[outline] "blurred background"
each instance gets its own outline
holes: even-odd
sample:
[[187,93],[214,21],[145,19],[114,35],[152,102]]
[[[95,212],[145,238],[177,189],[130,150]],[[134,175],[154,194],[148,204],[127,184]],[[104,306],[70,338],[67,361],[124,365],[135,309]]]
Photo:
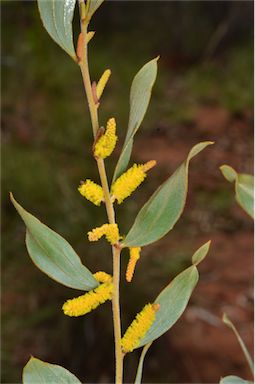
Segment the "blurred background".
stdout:
[[[190,148],[199,141],[214,140],[216,145],[205,150],[191,164],[188,199],[184,213],[175,228],[161,241],[144,248],[131,286],[125,282],[124,275],[128,255],[123,251],[121,301],[124,330],[144,304],[154,299],[165,285],[177,274],[190,264],[191,255],[201,244],[212,239],[211,252],[200,267],[200,281],[183,316],[169,332],[152,345],[145,362],[144,383],[216,383],[221,376],[232,374],[251,380],[248,366],[233,334],[220,320],[224,310],[239,330],[248,347],[252,352],[253,286],[253,223],[235,202],[233,188],[221,175],[219,166],[226,163],[243,173],[253,173],[253,1],[106,1],[94,17],[91,28],[97,33],[90,45],[91,78],[97,80],[105,68],[111,68],[112,75],[100,105],[100,120],[103,125],[109,117],[115,116],[118,124],[119,143],[114,155],[107,161],[110,177],[119,154],[127,126],[129,107],[129,92],[132,79],[141,66],[155,56],[160,55],[158,75],[149,109],[135,142],[132,161],[141,162],[156,159],[158,164],[134,195],[117,209],[122,234],[127,233],[139,209],[161,182],[165,180],[185,158]],[[111,312],[109,303],[86,316],[76,319],[65,317],[60,309],[64,301],[81,293],[57,284],[35,268],[27,254],[24,242],[24,225],[9,201],[8,192],[12,191],[22,205],[69,241],[92,272],[103,269],[111,273],[110,249],[103,240],[95,244],[88,244],[86,231],[105,222],[105,212],[83,199],[76,190],[80,180],[90,178],[98,182],[96,167],[91,155],[92,132],[79,67],[53,42],[42,26],[35,1],[2,1],[2,265],[2,383],[20,382],[22,369],[31,355],[52,363],[63,365],[85,382],[113,382],[114,360]],[[126,358],[125,382],[133,382],[140,349]],[[77,11],[75,17],[75,39],[79,28]]]

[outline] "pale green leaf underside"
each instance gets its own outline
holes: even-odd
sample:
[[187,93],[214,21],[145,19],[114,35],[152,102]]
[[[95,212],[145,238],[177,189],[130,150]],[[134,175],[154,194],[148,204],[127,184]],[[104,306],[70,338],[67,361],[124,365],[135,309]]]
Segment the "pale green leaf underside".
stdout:
[[231,376],[227,376],[223,378],[221,378],[220,383],[221,384],[252,384],[252,382],[245,380],[237,376],[229,375]]
[[188,183],[188,173],[189,163],[191,159],[206,147],[213,142],[203,142],[194,146],[189,153],[187,159],[175,172],[170,178],[157,189],[148,201],[142,208],[138,214],[133,225],[127,235],[123,243],[123,246],[143,246],[155,242],[171,230],[180,217],[185,205],[187,195]]
[[242,174],[238,173],[231,167],[227,165],[221,165],[220,169],[225,178],[230,182],[235,182],[235,196],[238,203],[245,211],[248,214],[254,219],[254,176],[247,174]]
[[76,61],[76,55],[73,43],[73,36],[72,23],[76,0],[38,0],[38,6],[41,18],[44,26],[47,31],[54,41],[64,50]]
[[130,97],[130,110],[128,128],[125,140],[122,151],[115,170],[113,180],[114,181],[125,171],[128,165],[130,158],[132,150],[133,144],[133,138],[141,124],[147,109],[151,96],[152,88],[155,82],[157,73],[157,64],[158,56],[144,65],[139,71],[134,78],[131,86]]
[[81,262],[79,257],[69,243],[61,236],[42,223],[36,218],[21,207],[11,194],[11,200],[24,222],[27,228],[26,243],[29,254],[36,266],[50,277],[63,285],[76,289],[85,290],[91,290],[98,286],[98,283],[91,273]]
[[58,365],[47,363],[33,357],[32,356],[26,365],[23,370],[23,384],[81,384],[77,377],[70,372],[66,369]]
[[150,329],[148,331],[145,336],[140,342],[137,348],[141,347],[151,342],[159,337],[170,329],[177,321],[184,311],[187,305],[192,292],[196,285],[199,277],[198,272],[196,266],[192,266],[187,269],[174,278],[171,282],[160,294],[156,299],[154,303],[160,304],[160,307],[156,314],[156,318]]

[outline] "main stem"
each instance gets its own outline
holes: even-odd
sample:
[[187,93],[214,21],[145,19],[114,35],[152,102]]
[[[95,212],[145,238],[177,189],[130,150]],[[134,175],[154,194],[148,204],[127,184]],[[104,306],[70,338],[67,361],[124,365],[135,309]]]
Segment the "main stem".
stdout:
[[[114,329],[115,351],[115,363],[116,365],[115,384],[122,384],[123,370],[123,355],[121,347],[121,326],[120,315],[119,292],[120,268],[120,249],[113,246],[112,248],[113,260],[113,288],[112,305]],[[91,119],[94,137],[95,137],[99,127],[98,114],[97,107],[94,100],[89,72],[87,50],[87,24],[85,21],[85,5],[83,1],[80,2],[81,27],[84,43],[84,50],[83,55],[79,63],[82,75],[88,103]],[[105,204],[109,223],[115,224],[115,214],[112,202],[111,201],[109,187],[104,163],[104,159],[97,159],[97,164],[102,186],[104,193]]]

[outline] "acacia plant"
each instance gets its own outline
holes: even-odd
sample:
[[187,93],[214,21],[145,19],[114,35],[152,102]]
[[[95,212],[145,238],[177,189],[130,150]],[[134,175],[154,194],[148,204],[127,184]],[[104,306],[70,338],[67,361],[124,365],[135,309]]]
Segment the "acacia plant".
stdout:
[[[96,32],[89,30],[90,20],[104,0],[78,0],[81,32],[74,50],[72,25],[76,0],[38,0],[39,10],[44,27],[59,46],[69,54],[81,72],[89,109],[94,138],[91,148],[100,177],[101,186],[88,179],[78,187],[80,194],[96,206],[104,205],[107,213],[106,221],[100,227],[88,230],[88,241],[93,242],[104,237],[111,246],[113,265],[111,274],[101,271],[93,273],[86,268],[70,244],[62,237],[25,210],[11,195],[12,202],[26,225],[26,244],[29,255],[38,268],[60,284],[83,292],[80,296],[67,300],[62,308],[65,315],[72,317],[83,316],[107,301],[111,300],[114,335],[115,361],[115,383],[121,384],[123,380],[123,362],[126,355],[135,349],[143,347],[134,383],[141,383],[143,361],[146,353],[152,342],[170,329],[181,316],[198,281],[198,273],[197,266],[209,251],[210,241],[203,245],[193,254],[191,266],[183,271],[172,280],[151,303],[146,304],[126,330],[122,332],[119,294],[121,250],[128,247],[130,256],[126,271],[126,279],[130,284],[143,247],[157,241],[169,232],[178,220],[183,211],[187,195],[189,166],[191,159],[213,142],[202,142],[192,147],[186,159],[179,167],[153,194],[139,212],[127,234],[122,234],[116,221],[115,208],[131,195],[146,178],[148,171],[156,165],[156,161],[150,159],[144,164],[135,164],[128,168],[132,152],[134,137],[143,120],[150,99],[152,88],[156,78],[158,58],[154,58],[142,67],[133,79],[130,95],[130,111],[126,137],[115,170],[111,186],[106,172],[105,161],[113,153],[117,140],[115,118],[110,116],[106,124],[99,122],[99,116],[102,94],[111,74],[110,69],[106,69],[98,82],[91,82],[88,61],[88,45]],[[33,356],[23,370],[23,383],[81,383],[74,375],[60,366],[43,362]]]

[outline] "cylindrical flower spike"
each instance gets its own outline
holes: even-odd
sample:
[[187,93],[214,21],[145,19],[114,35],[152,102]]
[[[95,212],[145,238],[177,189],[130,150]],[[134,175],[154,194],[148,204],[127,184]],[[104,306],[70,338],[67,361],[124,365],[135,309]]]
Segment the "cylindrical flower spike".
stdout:
[[94,204],[98,206],[99,206],[104,199],[104,195],[103,190],[101,186],[88,179],[78,187],[78,190],[82,196],[83,196]]
[[117,224],[109,224],[105,234],[105,236],[108,242],[112,245],[117,244],[120,238],[118,226]]
[[75,317],[81,316],[86,314],[96,308],[101,304],[108,300],[111,300],[112,296],[113,288],[113,283],[104,283],[94,290],[87,293],[86,294],[73,299],[67,300],[64,304],[62,308],[65,315]]
[[156,317],[156,313],[159,308],[159,304],[147,304],[140,313],[138,313],[121,340],[121,344],[123,352],[126,353],[131,352],[138,346],[140,341],[145,335],[152,325]]
[[110,281],[112,280],[112,276],[108,274],[107,273],[102,271],[99,271],[93,274],[93,275],[96,280],[101,283],[111,282]]
[[129,282],[132,280],[136,264],[140,257],[140,255],[141,247],[131,247],[129,248],[130,256],[129,261],[127,266],[126,275],[126,281]]
[[96,308],[101,304],[108,300],[111,300],[113,290],[112,277],[104,272],[98,272],[93,275],[100,282],[104,282],[95,289],[86,293],[86,294],[80,296],[76,298],[67,300],[64,304],[62,308],[65,315],[73,317],[76,317],[84,315]]
[[106,69],[98,82],[96,89],[96,93],[98,100],[101,98],[102,94],[107,83],[111,74],[111,70],[109,69]]
[[113,184],[111,188],[111,193],[114,200],[117,199],[119,205],[126,198],[132,194],[132,192],[136,190],[139,185],[143,182],[147,175],[146,174],[147,171],[156,165],[156,160],[152,160],[144,164],[139,165],[135,164],[118,178]]
[[88,232],[88,237],[89,241],[96,241],[100,239],[101,237],[105,235],[105,236],[108,241],[112,245],[116,244],[119,240],[120,236],[119,235],[119,230],[117,224],[105,224],[100,227],[98,227]]
[[112,118],[108,120],[106,129],[105,133],[101,136],[100,137],[96,143],[94,149],[94,155],[99,158],[103,158],[103,159],[111,155],[116,145],[117,140],[116,131],[116,123],[114,118]]
[[145,172],[146,172],[152,168],[156,165],[156,161],[155,160],[151,160],[142,165],[144,173]]

